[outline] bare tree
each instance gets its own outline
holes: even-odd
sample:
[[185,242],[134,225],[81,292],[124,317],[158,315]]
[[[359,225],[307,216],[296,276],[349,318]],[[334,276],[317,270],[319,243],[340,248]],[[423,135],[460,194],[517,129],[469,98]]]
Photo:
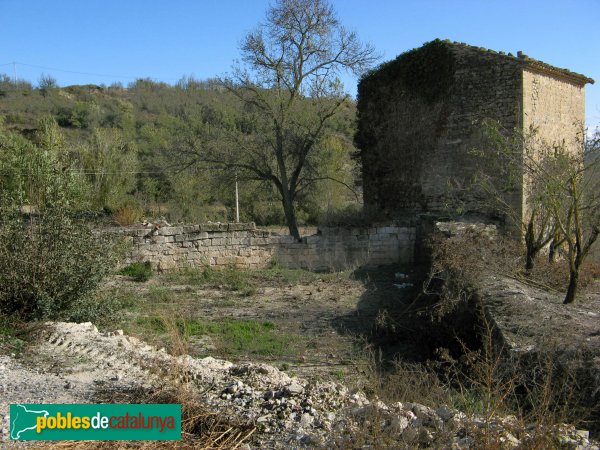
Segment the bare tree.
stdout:
[[569,283],[564,301],[566,305],[575,301],[578,287],[580,269],[595,242],[600,234],[600,136],[597,130],[595,135],[587,139],[583,131],[580,138],[581,150],[575,154],[562,147],[555,147],[549,167],[543,171],[548,181],[548,186],[551,193],[549,205],[556,223],[558,232],[561,238],[566,244],[567,250],[566,255],[569,268]]
[[[508,228],[519,233],[525,244],[526,253],[525,262],[525,271],[532,271],[538,253],[557,237],[557,227],[549,204],[548,175],[543,167],[548,164],[545,150],[547,146],[538,136],[537,130],[531,129],[525,132],[503,130],[496,121],[483,121],[486,148],[474,150],[481,163],[477,173],[475,186],[483,190],[490,203],[491,208],[505,217]],[[515,193],[518,201],[514,201]],[[525,201],[521,201],[522,194]]]
[[290,234],[299,239],[296,212],[297,197],[313,183],[324,178],[335,179],[329,175],[325,177],[319,170],[318,152],[323,145],[328,126],[341,109],[347,105],[348,95],[344,93],[339,77],[342,70],[360,74],[373,64],[377,58],[373,48],[360,42],[356,34],[341,26],[331,5],[325,0],[279,0],[267,11],[266,22],[246,35],[241,45],[242,63],[229,78],[222,80],[223,86],[242,102],[245,112],[245,117],[236,134],[228,133],[228,139],[220,135],[221,145],[198,145],[193,150],[196,161],[227,167],[249,178],[273,184],[280,196]]
[[[582,130],[577,140],[577,145],[568,147],[564,142],[551,145],[538,138],[534,129],[526,135],[509,133],[488,122],[486,132],[493,145],[485,151],[477,152],[491,159],[496,170],[490,171],[489,163],[481,173],[478,185],[483,187],[493,201],[520,228],[526,247],[526,270],[532,269],[536,255],[550,243],[550,252],[555,252],[555,246],[566,245],[566,257],[569,268],[569,283],[564,301],[565,305],[575,300],[578,286],[580,269],[600,233],[600,135],[598,131],[589,138]],[[507,198],[506,192],[512,189],[520,189],[525,197],[523,209],[515,207]],[[498,173],[501,167],[504,173]]]

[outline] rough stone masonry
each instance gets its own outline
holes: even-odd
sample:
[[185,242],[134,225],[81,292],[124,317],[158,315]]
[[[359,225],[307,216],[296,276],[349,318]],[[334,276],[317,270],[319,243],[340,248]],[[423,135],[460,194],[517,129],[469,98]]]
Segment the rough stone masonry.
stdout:
[[391,223],[374,225],[367,228],[322,228],[317,235],[305,237],[297,242],[293,237],[274,234],[266,230],[257,229],[254,223],[209,223],[207,224],[175,226],[159,228],[114,228],[106,231],[123,237],[131,245],[126,263],[137,261],[149,261],[158,271],[163,271],[188,267],[211,267],[217,269],[228,267],[249,268],[263,268],[275,263],[285,268],[299,268],[316,271],[344,270],[362,266],[371,266],[394,263],[412,263],[414,255],[415,228]]
[[[577,139],[585,120],[584,85],[595,82],[588,77],[538,61],[519,52],[517,56],[455,42],[435,40],[419,48],[404,53],[368,74],[360,81],[358,96],[358,127],[356,143],[361,152],[365,204],[388,211],[394,216],[428,213],[439,217],[458,214],[503,219],[502,214],[491,206],[485,196],[472,187],[479,159],[473,153],[474,149],[485,150],[481,122],[492,119],[509,132],[515,130],[525,133],[532,127],[537,129],[537,136],[550,145],[564,143],[568,148],[577,147]],[[524,214],[525,191],[523,177],[515,181],[515,189],[504,199],[516,213]]]

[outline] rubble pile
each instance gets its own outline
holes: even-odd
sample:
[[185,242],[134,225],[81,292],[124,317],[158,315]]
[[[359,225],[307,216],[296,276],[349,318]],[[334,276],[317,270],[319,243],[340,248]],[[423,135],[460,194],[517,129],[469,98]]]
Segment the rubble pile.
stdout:
[[[117,383],[149,387],[169,379],[174,382],[189,382],[196,386],[206,406],[227,416],[255,424],[257,431],[249,446],[259,448],[328,448],[352,445],[354,438],[375,427],[389,439],[397,441],[399,448],[441,446],[458,449],[474,448],[482,437],[493,440],[503,448],[515,448],[536,437],[539,429],[519,423],[514,417],[485,419],[466,415],[446,406],[435,409],[416,403],[399,403],[387,404],[380,400],[369,400],[362,392],[350,390],[338,382],[311,382],[290,376],[274,367],[264,364],[243,363],[237,364],[211,357],[196,359],[189,356],[171,356],[163,349],[157,349],[133,337],[126,336],[121,331],[101,333],[90,323],[51,323],[37,351],[56,361],[70,361],[69,369],[61,375],[65,390],[71,389],[75,392],[87,383],[91,393],[93,385]],[[583,449],[599,449],[589,438],[589,433],[564,425],[556,436],[564,448]]]

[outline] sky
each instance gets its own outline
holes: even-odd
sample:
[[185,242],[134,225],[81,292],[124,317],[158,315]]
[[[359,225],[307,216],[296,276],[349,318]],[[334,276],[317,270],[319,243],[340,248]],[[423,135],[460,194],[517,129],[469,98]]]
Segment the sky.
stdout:
[[[60,85],[129,83],[138,78],[148,78],[173,84],[183,76],[191,75],[199,79],[226,75],[240,54],[239,45],[244,35],[264,20],[270,0],[0,0],[0,72],[30,81],[35,85],[42,74],[51,75]],[[596,84],[586,86],[586,118],[588,127],[600,126],[600,0],[331,0],[342,24],[358,33],[359,37],[373,45],[385,61],[436,38],[452,40],[515,54],[520,50],[531,57],[561,68],[566,68],[597,80]],[[349,94],[356,95],[356,78],[349,75],[342,78]]]

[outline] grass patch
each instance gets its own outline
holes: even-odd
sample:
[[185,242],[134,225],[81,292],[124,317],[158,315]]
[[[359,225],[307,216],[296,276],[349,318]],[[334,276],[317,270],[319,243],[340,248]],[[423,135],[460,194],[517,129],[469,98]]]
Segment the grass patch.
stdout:
[[22,325],[17,323],[15,320],[0,314],[0,354],[4,353],[17,355],[21,354],[26,344],[26,340],[22,336],[23,331],[22,329]]
[[209,267],[201,268],[190,267],[163,275],[165,282],[171,283],[184,284],[194,286],[205,286],[216,287],[221,286],[233,291],[239,291],[251,296],[255,291],[255,286],[250,283],[249,271],[234,269],[214,270]]
[[331,371],[331,375],[339,381],[342,382],[345,380],[346,376],[346,374],[344,370],[342,369],[338,369]]
[[309,284],[319,281],[332,281],[349,279],[351,272],[323,273],[317,273],[299,269],[286,269],[275,266],[271,268],[250,270],[230,268],[222,270],[215,270],[209,267],[202,268],[187,268],[174,272],[167,273],[162,275],[164,282],[198,286],[223,287],[232,291],[236,291],[248,296],[253,295],[258,287],[266,285],[276,287],[301,284]]
[[147,262],[135,262],[125,267],[119,271],[119,274],[127,276],[133,279],[133,281],[140,282],[146,282],[151,278],[152,274],[152,268],[150,262],[146,261]]
[[149,286],[148,293],[148,300],[153,303],[165,303],[173,301],[173,292],[166,287],[157,285]]
[[[237,356],[246,355],[257,355],[275,357],[280,357],[291,354],[293,350],[293,344],[299,340],[297,335],[282,333],[273,322],[226,318],[225,319],[212,321],[179,319],[175,322],[179,333],[187,340],[191,337],[208,335],[212,338],[220,354]],[[136,320],[136,324],[144,334],[163,335],[169,331],[165,321],[156,315],[146,317],[140,317]]]

